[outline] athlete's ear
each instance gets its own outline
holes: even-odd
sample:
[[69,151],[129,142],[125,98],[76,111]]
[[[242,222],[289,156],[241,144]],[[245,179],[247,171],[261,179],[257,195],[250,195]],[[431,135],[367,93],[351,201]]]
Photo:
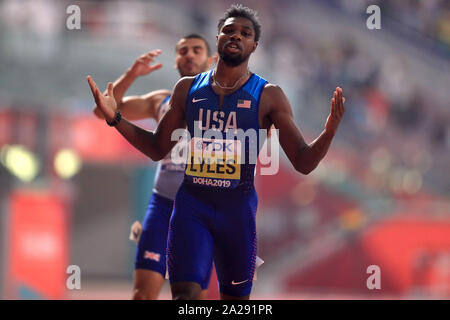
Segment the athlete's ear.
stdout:
[[253,49],[252,48],[252,53],[255,51],[258,45],[258,42],[254,42]]

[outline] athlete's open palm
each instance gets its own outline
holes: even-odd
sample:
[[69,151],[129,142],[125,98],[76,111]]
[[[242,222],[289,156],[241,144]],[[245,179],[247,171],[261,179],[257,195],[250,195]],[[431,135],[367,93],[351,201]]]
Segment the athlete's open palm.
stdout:
[[331,132],[329,133],[335,134],[341,120],[345,111],[344,105],[345,99],[341,88],[337,87],[331,100],[331,108],[330,113],[327,119],[325,126],[326,131]]
[[107,93],[104,95],[101,93],[91,76],[88,76],[87,79],[93,95],[96,104],[100,110],[103,114],[105,119],[110,122],[114,119],[115,113],[117,106],[113,93],[113,83],[111,82],[108,83]]
[[159,55],[162,51],[158,49],[159,50],[154,50],[140,56],[135,62],[131,68],[131,72],[137,76],[143,76],[148,74],[162,67],[161,63],[156,64],[152,64],[150,63],[154,62],[154,58]]

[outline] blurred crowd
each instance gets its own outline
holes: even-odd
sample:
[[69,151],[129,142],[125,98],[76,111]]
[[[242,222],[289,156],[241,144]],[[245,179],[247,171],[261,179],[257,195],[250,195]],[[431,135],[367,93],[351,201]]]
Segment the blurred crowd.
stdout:
[[[404,57],[408,54],[399,50],[396,55],[377,57],[350,37],[342,36],[325,40],[304,32],[298,33],[291,30],[306,30],[299,25],[286,23],[286,17],[276,11],[271,14],[271,29],[267,30],[268,37],[263,40],[269,44],[266,48],[268,61],[276,77],[275,82],[280,84],[283,88],[295,85],[290,90],[290,99],[297,94],[298,107],[297,118],[301,126],[308,128],[308,124],[318,125],[311,110],[323,108],[323,112],[316,112],[322,119],[329,106],[314,97],[327,95],[338,85],[344,88],[344,92],[347,99],[346,107],[348,111],[344,118],[340,133],[344,139],[357,154],[363,166],[381,176],[385,176],[392,181],[382,186],[394,193],[398,192],[415,193],[422,188],[442,194],[447,194],[449,176],[447,172],[450,143],[450,112],[447,101],[437,98],[431,91],[432,82],[427,86],[420,86],[413,80],[421,75],[413,72]],[[380,2],[381,10],[404,20],[406,16],[416,14],[417,20],[423,22],[424,30],[419,30],[425,37],[431,29],[430,24],[435,26],[448,23],[443,17],[448,14],[448,2],[432,1],[427,5],[418,1],[391,1],[389,6],[386,1]],[[407,176],[412,177],[414,187],[399,188],[396,181],[399,176],[403,176],[403,181],[408,180]],[[362,8],[370,4],[366,1],[341,1],[342,5],[349,7],[358,3],[362,6],[360,12],[366,12]],[[425,21],[421,18],[423,10],[427,12]],[[441,32],[442,38],[438,38],[444,42],[445,34]]]
[[446,52],[450,54],[450,2],[445,0],[433,0],[429,1],[409,0],[402,0],[400,1],[378,1],[380,6],[381,10],[392,14],[392,18],[397,20],[401,23],[418,32],[428,37],[435,39],[443,44],[443,49],[445,48]]
[[337,1],[326,1],[338,6],[349,13],[356,14],[364,13],[366,8],[370,5],[379,5],[383,19],[386,18],[386,21],[396,23],[397,27],[403,28],[413,35],[417,34],[423,37],[432,39],[439,44],[437,48],[448,54],[450,53],[450,2],[445,0],[431,0],[427,1],[413,0],[398,0],[394,1],[370,0],[359,0],[355,1],[349,0],[341,0]]

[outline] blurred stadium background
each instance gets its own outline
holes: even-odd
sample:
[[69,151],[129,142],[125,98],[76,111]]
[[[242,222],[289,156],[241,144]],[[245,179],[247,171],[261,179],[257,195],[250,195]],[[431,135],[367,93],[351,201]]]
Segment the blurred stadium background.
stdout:
[[[284,1],[254,0],[241,3],[258,10],[263,27],[260,45],[250,62],[251,69],[284,89],[290,99],[297,123],[309,142],[322,130],[329,108],[329,100],[335,87],[342,86],[346,100],[346,114],[328,155],[315,172],[307,177],[294,173],[283,152],[280,172],[273,176],[258,176],[259,207],[257,216],[259,256],[266,261],[258,272],[252,295],[253,299],[450,299],[450,2],[445,0],[417,0],[373,1],[357,0]],[[174,67],[175,43],[183,35],[194,32],[204,34],[214,48],[217,20],[232,2],[187,0],[135,1],[2,0],[0,7],[0,299],[130,299],[135,245],[128,238],[130,224],[143,218],[152,186],[156,165],[131,147],[117,132],[92,115],[93,100],[85,78],[90,73],[102,88],[119,76],[141,53],[161,47],[163,69],[136,81],[127,94],[140,94],[159,88],[171,89],[179,76]],[[81,268],[81,290],[66,290],[66,267],[74,264]],[[373,3],[381,7],[381,30],[368,30],[366,8]],[[66,8],[73,3],[81,8],[81,30],[68,30]],[[381,271],[381,290],[369,290],[366,285],[369,265],[378,265]],[[140,121],[141,126],[154,129],[154,121]],[[166,283],[161,298],[170,299],[169,287]],[[218,297],[213,283],[211,298]]]

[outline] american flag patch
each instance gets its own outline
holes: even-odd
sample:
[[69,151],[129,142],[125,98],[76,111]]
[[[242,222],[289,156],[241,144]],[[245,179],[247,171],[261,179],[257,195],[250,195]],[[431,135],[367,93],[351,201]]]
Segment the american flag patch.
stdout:
[[159,262],[160,260],[160,254],[152,252],[146,251],[145,251],[144,255],[144,259],[148,259],[153,260]]
[[245,108],[249,109],[251,105],[251,100],[243,100],[239,99],[238,102],[237,107],[240,108]]

